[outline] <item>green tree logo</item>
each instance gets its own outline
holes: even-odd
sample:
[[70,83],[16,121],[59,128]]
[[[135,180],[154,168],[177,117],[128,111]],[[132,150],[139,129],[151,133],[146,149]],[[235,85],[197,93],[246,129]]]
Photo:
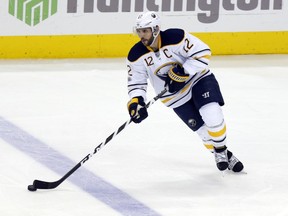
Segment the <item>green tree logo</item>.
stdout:
[[34,26],[38,24],[42,21],[43,21],[57,12],[57,6],[58,0],[9,0],[9,12],[11,15],[24,22],[28,25],[30,26]]

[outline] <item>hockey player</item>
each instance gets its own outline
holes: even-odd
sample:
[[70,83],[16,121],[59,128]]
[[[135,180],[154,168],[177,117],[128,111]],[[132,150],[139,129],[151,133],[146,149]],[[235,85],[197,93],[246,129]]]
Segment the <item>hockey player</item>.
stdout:
[[172,108],[179,117],[185,122],[187,126],[198,134],[207,148],[214,153],[216,164],[219,170],[223,171],[227,169],[240,173],[243,169],[243,165],[226,146],[226,126],[221,107],[225,104],[217,81],[215,77],[208,66],[211,53],[210,49],[206,44],[196,37],[181,29],[168,29],[161,32],[160,17],[154,12],[146,12],[139,15],[136,20],[136,24],[134,30],[138,35],[141,40],[132,47],[127,57],[128,77],[128,92],[130,99],[128,103],[128,110],[133,122],[138,123],[145,119],[148,115],[145,105],[147,85],[147,80],[149,80],[158,95],[165,87],[168,91],[159,99],[168,107]]

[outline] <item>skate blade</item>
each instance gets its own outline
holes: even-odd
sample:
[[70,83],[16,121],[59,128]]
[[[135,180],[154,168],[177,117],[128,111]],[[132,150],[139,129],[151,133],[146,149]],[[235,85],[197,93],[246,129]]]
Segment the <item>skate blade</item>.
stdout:
[[231,170],[227,169],[223,171],[220,171],[220,173],[221,177],[225,177],[227,175],[232,175],[230,174],[237,175],[247,175],[248,173],[244,170],[243,170],[240,172],[235,172]]

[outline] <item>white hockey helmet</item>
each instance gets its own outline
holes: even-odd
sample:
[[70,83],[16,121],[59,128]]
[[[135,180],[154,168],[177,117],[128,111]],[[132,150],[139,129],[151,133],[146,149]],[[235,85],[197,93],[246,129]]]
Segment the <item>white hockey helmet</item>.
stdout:
[[150,12],[145,12],[138,15],[136,20],[136,24],[134,28],[135,32],[137,29],[146,28],[150,27],[152,31],[154,37],[155,37],[159,34],[160,30],[161,22],[160,23],[160,18],[157,14],[157,13],[153,11],[148,11]]

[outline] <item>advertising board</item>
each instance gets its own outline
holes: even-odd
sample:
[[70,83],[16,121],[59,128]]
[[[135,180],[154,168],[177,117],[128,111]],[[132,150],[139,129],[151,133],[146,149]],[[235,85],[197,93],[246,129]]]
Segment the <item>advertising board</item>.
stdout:
[[[93,38],[96,44],[101,43],[102,47],[107,43],[107,36],[111,42],[111,35],[116,37],[112,39],[115,40],[124,36],[124,41],[131,41],[131,36],[133,42],[137,39],[131,35],[136,16],[141,12],[146,11],[155,11],[160,15],[162,22],[162,29],[173,28],[182,28],[192,33],[198,34],[209,40],[210,37],[215,39],[209,42],[213,45],[214,41],[225,33],[224,38],[230,39],[233,36],[258,37],[258,35],[267,34],[270,36],[287,38],[288,24],[288,2],[283,0],[7,0],[0,3],[0,35],[2,43],[13,41],[19,44],[26,40],[42,40],[46,41],[47,36],[49,39],[49,44],[56,42],[60,38],[66,37],[65,41],[70,40],[71,36],[78,38],[81,44],[81,38]],[[124,48],[124,52],[127,52],[127,47],[120,46],[120,49]],[[2,51],[2,57],[6,57],[3,50]]]

